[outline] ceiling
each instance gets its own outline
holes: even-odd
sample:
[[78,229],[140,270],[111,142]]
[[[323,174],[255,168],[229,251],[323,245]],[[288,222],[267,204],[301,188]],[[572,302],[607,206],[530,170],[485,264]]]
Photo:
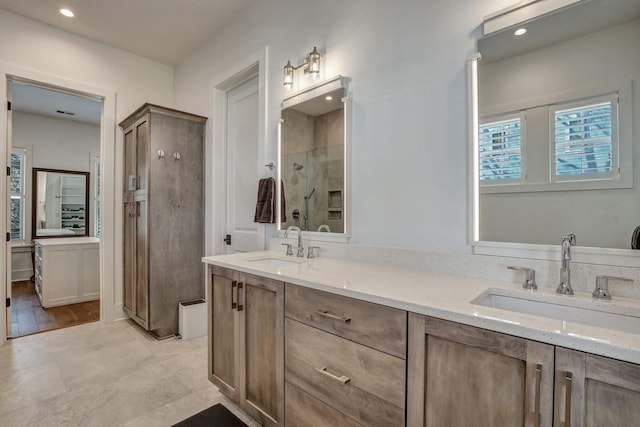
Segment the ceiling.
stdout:
[[[32,0],[0,0],[0,8],[78,35],[172,66],[176,65],[194,49],[207,40],[253,0],[70,0],[54,1]],[[12,85],[12,109],[17,111],[94,124],[100,124],[102,104],[97,100],[25,84],[16,81]],[[66,18],[57,11],[60,6],[74,10],[75,18]]]
[[[176,65],[196,47],[212,37],[214,33],[254,0],[64,0],[60,1],[26,0],[0,0],[0,8],[103,43],[171,66]],[[65,7],[74,11],[75,18],[66,18],[58,12],[58,7]]]
[[[551,13],[488,35],[478,40],[478,50],[482,56],[481,64],[485,64],[544,47],[618,25],[640,19],[640,0],[591,0],[585,2],[577,3],[560,11]],[[518,37],[513,34],[513,29],[522,27],[528,30],[524,36]]]
[[41,115],[55,118],[62,119],[97,125],[101,124],[102,108],[102,104],[99,100],[71,94],[48,89],[18,82],[11,82],[11,91],[12,111],[22,112]]

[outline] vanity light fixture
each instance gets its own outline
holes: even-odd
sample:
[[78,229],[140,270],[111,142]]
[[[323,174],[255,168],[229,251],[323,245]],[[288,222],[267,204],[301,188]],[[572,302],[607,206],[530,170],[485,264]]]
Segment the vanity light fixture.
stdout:
[[73,18],[75,15],[73,11],[67,8],[60,8],[58,12],[66,17]]
[[527,29],[525,28],[518,28],[514,33],[514,35],[519,36],[523,36],[527,31]]
[[292,89],[294,80],[294,71],[303,68],[304,73],[308,73],[310,78],[314,80],[318,79],[320,75],[320,62],[321,56],[314,45],[313,49],[300,65],[294,67],[289,60],[284,67],[284,75],[283,84],[285,88]]

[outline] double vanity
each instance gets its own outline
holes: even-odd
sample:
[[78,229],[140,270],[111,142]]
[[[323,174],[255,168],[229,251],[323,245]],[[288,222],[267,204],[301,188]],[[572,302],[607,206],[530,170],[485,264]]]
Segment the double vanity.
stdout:
[[284,255],[284,250],[206,257],[209,300],[209,378],[230,398],[263,425],[465,425],[465,420],[476,419],[482,425],[568,426],[573,425],[634,425],[640,414],[640,302],[615,297],[612,301],[593,300],[591,294],[577,292],[572,296],[558,295],[552,287],[526,291],[518,284],[319,257],[311,259]]

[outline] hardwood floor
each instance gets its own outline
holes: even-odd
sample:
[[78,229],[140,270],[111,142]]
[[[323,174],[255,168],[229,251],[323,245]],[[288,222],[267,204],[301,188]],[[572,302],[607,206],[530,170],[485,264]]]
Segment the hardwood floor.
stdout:
[[12,294],[11,309],[12,323],[11,334],[12,338],[50,330],[63,328],[90,322],[98,321],[100,317],[100,304],[99,300],[44,309],[41,306],[35,291],[34,285],[30,280],[12,283]]

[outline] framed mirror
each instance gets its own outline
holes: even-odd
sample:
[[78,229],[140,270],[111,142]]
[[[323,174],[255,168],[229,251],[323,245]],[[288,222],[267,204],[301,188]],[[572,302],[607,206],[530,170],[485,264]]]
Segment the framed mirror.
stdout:
[[38,168],[33,168],[33,178],[32,235],[34,239],[64,237],[77,237],[88,236],[89,201],[89,173],[85,172]]
[[[529,254],[557,246],[566,233],[575,233],[578,246],[595,249],[628,250],[624,256],[636,256],[630,251],[633,232],[640,224],[640,181],[638,174],[638,124],[633,112],[640,107],[637,80],[640,75],[640,51],[636,48],[640,35],[640,3],[635,0],[589,0],[522,20],[494,31],[478,40],[479,58],[471,68],[477,68],[477,74],[470,77],[477,99],[471,107],[475,119],[471,149],[473,176],[473,239],[476,253],[512,255],[527,247]],[[526,6],[500,12],[485,20],[485,30],[513,13],[526,17]]]
[[338,76],[294,94],[283,101],[279,126],[278,169],[278,181],[283,187],[285,212],[284,219],[278,223],[278,230],[285,230],[290,226],[296,226],[305,232],[314,233],[314,238],[339,240],[348,236],[350,231],[350,199],[349,195],[350,181],[350,141],[351,117],[350,104],[344,77]]

